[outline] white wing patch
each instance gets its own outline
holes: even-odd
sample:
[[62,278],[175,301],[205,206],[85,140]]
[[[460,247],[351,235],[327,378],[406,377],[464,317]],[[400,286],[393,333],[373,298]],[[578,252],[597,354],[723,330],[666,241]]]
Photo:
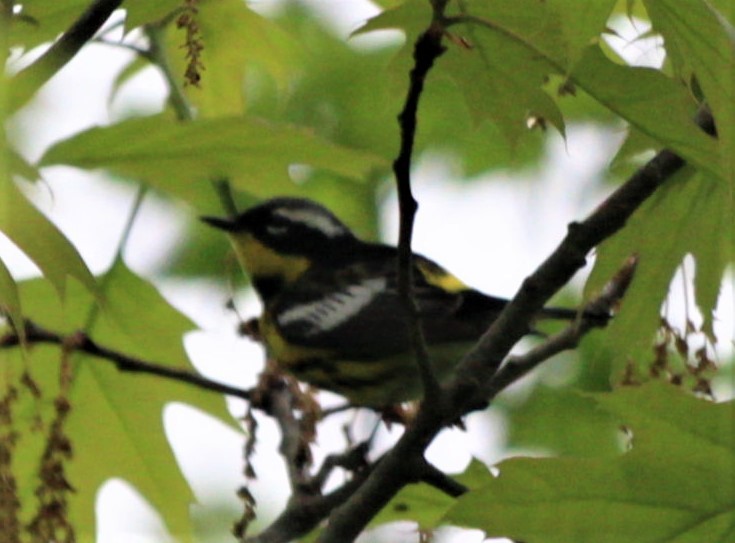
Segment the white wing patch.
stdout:
[[333,218],[317,210],[280,208],[274,211],[274,214],[290,220],[294,222],[298,222],[323,233],[329,237],[334,237],[346,233],[347,229]]
[[374,299],[376,295],[385,289],[387,282],[386,278],[373,278],[348,287],[343,291],[335,292],[316,301],[294,306],[280,314],[277,318],[278,325],[285,326],[300,322],[307,325],[304,335],[309,336],[317,333],[334,329],[351,318],[358,313]]

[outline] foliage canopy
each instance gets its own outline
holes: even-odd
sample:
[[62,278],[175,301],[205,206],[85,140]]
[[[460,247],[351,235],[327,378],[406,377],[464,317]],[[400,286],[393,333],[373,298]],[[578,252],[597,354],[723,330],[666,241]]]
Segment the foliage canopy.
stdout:
[[[565,135],[571,123],[590,122],[627,130],[627,138],[613,162],[618,175],[628,174],[654,152],[669,148],[687,163],[636,212],[621,231],[601,244],[584,296],[593,299],[626,257],[636,253],[641,261],[621,310],[607,329],[584,340],[571,379],[561,387],[536,382],[524,401],[500,397],[494,405],[508,417],[508,446],[545,450],[552,459],[511,458],[497,465],[498,477],[476,461],[457,479],[470,489],[457,500],[424,485],[404,487],[373,521],[411,520],[427,531],[446,524],[480,528],[489,535],[534,542],[732,541],[735,537],[735,404],[693,397],[691,390],[709,398],[712,384],[732,382],[732,362],[712,366],[718,344],[733,340],[714,336],[715,310],[733,255],[735,160],[735,4],[730,0],[416,0],[376,2],[380,11],[354,32],[353,42],[338,38],[301,2],[282,2],[275,15],[263,16],[242,0],[181,0],[116,2],[67,0],[0,1],[0,49],[6,52],[6,71],[0,80],[0,117],[6,127],[0,140],[0,231],[38,267],[38,278],[19,279],[7,254],[0,254],[0,308],[4,316],[0,424],[0,532],[11,534],[7,541],[39,541],[75,532],[80,542],[95,533],[94,500],[101,483],[116,476],[132,483],[159,511],[171,533],[184,542],[194,538],[189,509],[194,497],[174,458],[163,428],[162,409],[171,402],[184,402],[236,426],[221,397],[183,383],[126,374],[80,348],[88,336],[98,345],[176,370],[195,372],[182,345],[182,336],[196,326],[162,296],[150,280],[130,270],[123,255],[143,197],[152,192],[184,207],[191,219],[186,242],[160,275],[187,279],[220,276],[225,242],[193,222],[198,214],[222,214],[231,198],[240,209],[259,199],[288,193],[317,199],[336,211],[362,236],[378,237],[378,206],[388,187],[401,136],[395,118],[403,105],[416,39],[439,20],[445,51],[429,75],[420,103],[416,153],[451,157],[468,178],[492,171],[518,172],[539,166],[546,139]],[[136,50],[111,83],[111,100],[146,71],[158,70],[168,95],[160,110],[148,116],[127,112],[52,143],[36,161],[23,155],[16,119],[32,108],[42,86],[82,49],[98,46],[95,41]],[[33,201],[46,169],[55,165],[108,173],[111,179],[140,191],[108,270],[93,273],[70,237]],[[631,66],[606,40],[625,18],[652,29],[639,38],[659,37],[665,59],[661,68]],[[674,275],[688,256],[695,264],[692,296],[697,305],[680,328],[660,321]],[[380,30],[398,30],[403,38],[364,48],[359,40]],[[716,138],[699,129],[693,119],[705,104],[718,128]],[[27,319],[62,338],[61,345],[46,345],[38,328],[23,325]],[[38,57],[36,47],[55,41],[56,45]],[[100,22],[78,18],[96,10]],[[627,429],[623,452],[619,425]],[[113,11],[113,23],[98,29]]]

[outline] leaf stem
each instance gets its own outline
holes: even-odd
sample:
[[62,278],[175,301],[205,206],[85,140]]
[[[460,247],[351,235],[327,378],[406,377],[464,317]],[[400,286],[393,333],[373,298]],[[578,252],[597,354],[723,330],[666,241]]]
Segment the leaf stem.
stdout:
[[[149,58],[160,70],[170,90],[169,101],[179,120],[191,122],[195,119],[195,113],[186,96],[182,85],[174,74],[165,51],[165,46],[162,38],[164,29],[157,26],[149,26],[146,31],[150,41]],[[212,187],[219,199],[223,209],[229,216],[234,217],[238,212],[230,182],[227,178],[211,179]]]
[[[117,248],[110,267],[107,273],[99,280],[99,293],[103,298],[109,282],[110,272],[114,267],[123,262],[123,255],[129,241],[133,226],[137,217],[144,198],[148,190],[147,185],[139,184],[133,204],[128,214],[128,217],[117,245]],[[85,332],[90,333],[98,316],[100,308],[100,304],[92,304],[88,313],[83,328]]]

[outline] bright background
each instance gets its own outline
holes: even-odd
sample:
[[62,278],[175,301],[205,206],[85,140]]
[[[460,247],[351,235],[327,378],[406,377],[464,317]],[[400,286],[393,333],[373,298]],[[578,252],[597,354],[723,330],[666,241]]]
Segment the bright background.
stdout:
[[[414,169],[414,192],[420,203],[413,248],[443,264],[468,283],[488,293],[511,297],[521,282],[562,239],[568,222],[585,216],[609,189],[599,182],[625,133],[589,125],[569,125],[566,141],[556,134],[550,134],[542,167],[519,177],[497,173],[472,183],[453,183],[459,171],[446,156],[422,156]],[[184,343],[198,369],[206,376],[242,387],[252,386],[263,359],[260,347],[235,336],[236,317],[223,306],[229,293],[220,283],[170,280],[158,273],[183,238],[193,211],[148,195],[124,257],[131,268],[155,283],[172,303],[196,322],[200,329],[187,335]],[[40,92],[33,105],[11,120],[20,135],[33,134],[18,145],[28,160],[35,161],[52,142],[91,126],[106,123],[127,111],[160,111],[166,90],[160,76],[150,68],[124,87],[111,104],[107,102],[111,80],[133,53],[103,45],[89,46]],[[234,492],[242,483],[242,434],[185,405],[170,405],[164,413],[167,431],[176,455],[200,502],[195,508],[205,530],[220,525],[220,538],[209,535],[206,541],[231,541],[226,532],[242,508]],[[134,189],[104,180],[105,176],[57,166],[43,170],[44,183],[38,185],[33,198],[72,241],[94,273],[108,268],[134,196]],[[160,542],[170,540],[158,516],[134,490],[122,481],[111,481],[98,493],[99,542]],[[442,469],[460,472],[474,455],[490,465],[509,453],[503,447],[503,419],[492,411],[468,416],[467,431],[445,430],[431,447],[427,456]],[[259,477],[249,485],[258,502],[260,515],[266,520],[285,504],[287,485],[280,457],[275,454],[279,437],[273,422],[261,416],[255,467]],[[344,39],[378,9],[367,1],[357,10],[355,1],[313,0],[308,3],[321,13],[335,34]],[[634,40],[648,29],[620,20],[620,38],[610,40],[620,53],[637,64],[660,64],[662,55],[654,39]],[[345,444],[338,416],[321,425],[315,461]],[[16,278],[39,275],[34,265],[2,237],[0,252]],[[382,232],[386,241],[395,242],[398,233],[395,195],[390,193],[383,208]],[[732,337],[732,283],[723,290],[718,335]],[[375,419],[369,412],[341,415],[343,422],[352,421],[357,437],[368,435]],[[445,529],[439,541],[481,542],[481,534]],[[244,293],[238,297],[238,310],[247,317],[259,314],[254,296]],[[395,542],[416,540],[415,530],[410,524],[392,528],[389,537]],[[377,450],[384,450],[399,434],[381,429]],[[259,1],[251,6],[267,14],[278,10],[278,2]],[[376,42],[374,36],[351,39],[353,47],[372,47]],[[244,402],[229,400],[229,407],[236,418],[245,414]],[[365,542],[388,532],[383,529],[364,537]],[[397,40],[397,35],[388,33],[377,40]],[[574,285],[580,289],[584,278],[575,278]]]

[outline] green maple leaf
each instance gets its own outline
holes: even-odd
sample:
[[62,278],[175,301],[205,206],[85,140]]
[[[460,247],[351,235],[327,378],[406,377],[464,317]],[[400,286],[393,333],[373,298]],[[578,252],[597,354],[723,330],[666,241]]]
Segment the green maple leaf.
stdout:
[[716,403],[697,399],[669,385],[652,383],[647,385],[594,396],[601,408],[618,418],[632,431],[632,450],[616,459],[592,458],[515,458],[498,464],[499,477],[486,474],[484,484],[460,498],[442,520],[446,523],[483,529],[489,537],[505,537],[537,543],[647,543],[662,542],[691,543],[732,541],[735,536],[735,402]]
[[[81,540],[95,536],[94,505],[99,487],[110,478],[120,478],[130,483],[158,510],[171,533],[184,542],[191,539],[192,530],[189,509],[195,498],[180,470],[164,431],[163,408],[173,401],[186,403],[231,423],[222,396],[148,375],[121,373],[108,361],[76,353],[72,355],[73,376],[69,392],[71,408],[65,431],[71,442],[73,454],[66,467],[68,479],[75,491],[70,496],[70,517]],[[89,334],[98,344],[163,365],[194,371],[183,348],[183,334],[194,328],[193,323],[170,306],[155,289],[118,263],[101,281],[105,288],[104,309]],[[12,370],[3,375],[19,374],[26,367],[43,393],[39,400],[21,392],[15,426],[21,433],[12,468],[19,485],[24,519],[30,518],[35,508],[34,490],[37,485],[37,471],[47,432],[31,429],[37,415],[47,427],[52,415],[52,400],[58,392],[60,349],[57,345],[37,345],[26,353],[4,350],[0,354]],[[31,280],[20,284],[26,315],[48,329],[68,333],[83,327],[94,300],[75,282],[70,283],[64,304],[60,304],[47,280]]]

